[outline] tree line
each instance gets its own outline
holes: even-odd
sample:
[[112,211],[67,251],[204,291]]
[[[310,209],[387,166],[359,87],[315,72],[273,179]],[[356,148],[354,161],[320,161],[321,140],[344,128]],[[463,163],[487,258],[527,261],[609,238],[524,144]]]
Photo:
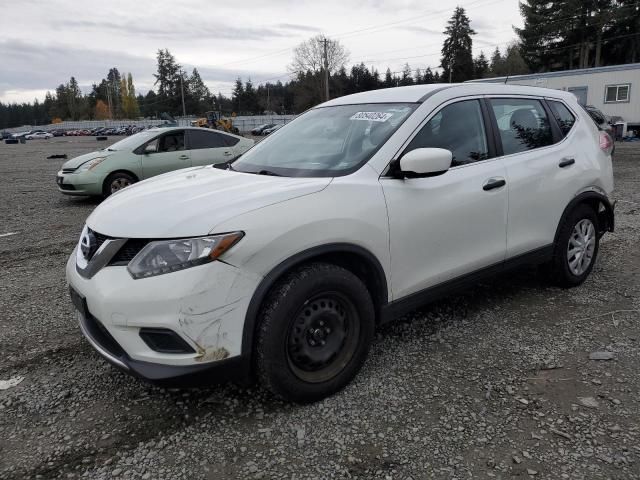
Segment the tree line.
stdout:
[[289,67],[290,79],[286,81],[266,82],[256,85],[249,79],[236,79],[231,97],[212,94],[195,67],[189,75],[167,49],[157,51],[156,57],[155,90],[149,90],[145,95],[137,94],[130,74],[121,74],[115,67],[85,95],[81,91],[75,78],[47,93],[43,102],[16,104],[0,104],[0,128],[31,124],[43,124],[58,120],[146,118],[156,118],[163,112],[180,116],[184,109],[187,114],[200,115],[209,110],[219,111],[224,114],[299,113],[325,100],[324,49],[326,44],[330,92],[332,97],[387,87],[445,82],[461,82],[473,79],[638,62],[640,58],[640,0],[520,0],[520,8],[524,21],[523,29],[515,28],[516,38],[502,50],[497,47],[488,57],[484,52],[473,57],[473,38],[476,34],[464,9],[457,6],[447,24],[438,68],[412,68],[408,63],[397,73],[388,69],[383,73],[362,63],[348,67],[349,53],[338,41],[316,36],[296,47]]

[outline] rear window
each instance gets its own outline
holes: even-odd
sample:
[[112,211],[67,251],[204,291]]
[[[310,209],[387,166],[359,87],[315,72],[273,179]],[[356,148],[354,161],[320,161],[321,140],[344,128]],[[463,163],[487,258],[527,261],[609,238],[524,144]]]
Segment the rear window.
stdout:
[[223,134],[219,132],[202,130],[189,130],[190,144],[190,148],[193,150],[201,149],[222,148],[235,145],[239,140],[233,137]]
[[557,101],[549,101],[548,103],[555,117],[562,132],[563,136],[566,136],[570,131],[575,123],[576,119],[569,109],[562,103]]
[[547,146],[554,144],[549,120],[540,101],[533,99],[522,99],[500,98],[490,100],[491,106],[495,115],[498,127],[504,155],[509,155]]

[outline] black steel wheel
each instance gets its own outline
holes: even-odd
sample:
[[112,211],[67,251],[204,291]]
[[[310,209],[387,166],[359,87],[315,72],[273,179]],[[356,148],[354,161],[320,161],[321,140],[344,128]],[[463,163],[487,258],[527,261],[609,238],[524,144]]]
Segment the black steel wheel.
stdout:
[[374,331],[374,310],[370,294],[361,280],[351,272],[335,265],[316,263],[301,268],[289,274],[274,286],[262,308],[256,346],[257,370],[261,383],[278,396],[288,400],[304,403],[319,400],[343,388],[357,374],[365,360]]
[[344,295],[338,292],[326,292],[315,296],[302,307],[291,323],[289,331],[287,352],[288,362],[290,367],[298,377],[308,382],[315,383],[325,381],[335,376],[352,356],[356,349],[359,336],[360,320],[358,312],[352,301]]

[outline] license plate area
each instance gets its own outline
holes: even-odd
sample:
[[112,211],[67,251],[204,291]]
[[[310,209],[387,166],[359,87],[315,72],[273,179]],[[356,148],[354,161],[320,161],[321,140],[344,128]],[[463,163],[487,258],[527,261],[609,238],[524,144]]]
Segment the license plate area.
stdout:
[[69,288],[69,292],[72,302],[75,307],[82,315],[82,316],[86,318],[88,313],[86,298],[70,286]]

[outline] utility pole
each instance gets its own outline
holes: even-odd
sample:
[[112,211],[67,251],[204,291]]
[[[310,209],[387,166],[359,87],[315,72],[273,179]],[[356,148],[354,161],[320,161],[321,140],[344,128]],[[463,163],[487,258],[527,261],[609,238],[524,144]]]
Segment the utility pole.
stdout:
[[109,119],[112,119],[112,105],[111,88],[110,84],[107,84],[107,97],[109,113]]
[[267,110],[270,110],[270,86],[268,82],[267,85]]
[[184,74],[182,70],[180,70],[180,76],[182,104],[183,117],[186,117],[186,112],[184,96],[183,76]]
[[328,60],[327,45],[328,41],[326,36],[323,41],[324,45],[324,68],[325,90],[325,99],[327,102],[330,98],[329,89],[329,74],[328,67],[329,69]]

